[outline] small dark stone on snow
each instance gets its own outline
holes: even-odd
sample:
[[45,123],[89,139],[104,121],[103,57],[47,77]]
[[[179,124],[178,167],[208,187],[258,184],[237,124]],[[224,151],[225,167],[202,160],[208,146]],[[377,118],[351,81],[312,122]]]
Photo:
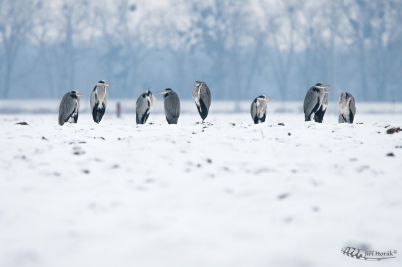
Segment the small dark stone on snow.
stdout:
[[395,157],[394,153],[391,152],[386,155],[390,157]]
[[320,209],[318,209],[320,208],[315,206],[311,209],[315,212],[319,212]]
[[233,126],[237,125],[234,123],[233,123],[229,123]]
[[289,131],[288,136],[291,136],[291,133]]
[[86,174],[89,174],[91,172],[88,170],[84,170],[82,171]]
[[282,200],[288,197],[290,195],[287,193],[285,193],[278,196],[279,201],[280,200]]
[[293,220],[292,217],[288,217],[283,220],[287,223],[293,222],[291,221]]
[[207,159],[208,164],[209,163],[212,163],[212,160],[211,159]]
[[17,125],[29,125],[25,122],[19,122],[17,123],[15,124]]
[[286,126],[285,125],[284,123],[278,123],[278,125],[282,126]]
[[42,140],[44,140],[48,141],[48,139],[47,139],[43,136],[42,135]]
[[197,164],[197,168],[198,166],[200,169],[201,165],[202,164]]
[[388,134],[392,134],[397,133],[400,131],[402,131],[402,130],[399,126],[398,128],[394,127],[389,129],[385,132]]

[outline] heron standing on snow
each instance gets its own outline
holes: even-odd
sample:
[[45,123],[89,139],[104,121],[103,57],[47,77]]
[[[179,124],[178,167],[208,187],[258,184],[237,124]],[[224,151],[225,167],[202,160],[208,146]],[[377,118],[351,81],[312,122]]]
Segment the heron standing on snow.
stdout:
[[251,104],[250,110],[251,116],[255,124],[259,124],[260,123],[265,122],[266,117],[266,113],[267,107],[266,101],[270,100],[274,100],[272,98],[268,98],[264,95],[259,95],[261,96],[256,97],[252,103]]
[[108,83],[104,80],[100,80],[96,85],[93,90],[91,94],[90,102],[92,114],[94,122],[99,123],[101,120],[105,112],[106,107],[108,98],[107,89],[108,86],[112,86],[114,84]]
[[84,96],[76,91],[72,91],[67,93],[63,96],[63,97],[60,103],[59,109],[59,113],[58,122],[60,126],[63,126],[65,122],[76,123],[77,123],[78,119],[79,110],[80,102],[80,96]]
[[310,121],[314,120],[316,122],[322,123],[328,104],[328,96],[327,92],[330,92],[326,88],[330,87],[329,85],[325,85],[318,83],[309,89],[305,97],[304,101],[304,105],[305,121]]
[[344,92],[340,94],[339,105],[341,112],[339,116],[339,123],[353,123],[356,112],[355,99],[350,93]]
[[178,119],[180,114],[180,101],[178,96],[172,89],[168,88],[164,90],[157,92],[163,95],[164,103],[164,108],[166,119],[169,124],[177,124]]
[[196,81],[195,84],[194,88],[192,92],[192,98],[194,98],[198,111],[202,119],[202,123],[204,121],[208,115],[210,104],[211,106],[211,93],[208,87],[205,82]]
[[155,103],[155,98],[149,89],[151,88],[148,88],[148,90],[140,95],[137,100],[136,105],[136,123],[139,124],[145,124],[149,116],[149,115],[153,108]]

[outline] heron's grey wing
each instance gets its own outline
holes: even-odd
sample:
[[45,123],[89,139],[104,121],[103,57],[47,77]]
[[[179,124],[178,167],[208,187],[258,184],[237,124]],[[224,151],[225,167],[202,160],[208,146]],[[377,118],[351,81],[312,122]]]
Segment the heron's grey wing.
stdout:
[[91,111],[92,113],[92,111],[95,106],[97,100],[96,91],[95,92],[96,86],[93,91],[91,93],[90,101]]
[[136,114],[139,120],[142,122],[143,120],[144,114],[145,116],[148,112],[150,108],[150,104],[148,100],[142,96],[145,94],[141,94],[138,98],[136,104]]
[[192,98],[196,99],[194,98],[198,97],[197,88],[198,87],[194,87],[193,91],[192,92]]
[[77,106],[77,103],[75,99],[70,96],[70,93],[66,93],[63,97],[60,104],[59,109],[59,125],[62,125],[71,117],[75,110]]
[[203,83],[199,86],[201,86],[200,91],[200,100],[201,98],[208,110],[211,104],[211,93],[208,87],[205,83]]
[[305,97],[304,102],[304,112],[306,115],[306,116],[310,115],[313,110],[319,101],[318,95],[319,94],[311,89],[309,89]]
[[251,116],[254,121],[255,119],[255,118],[257,115],[257,109],[256,100],[255,100],[251,103],[250,110]]
[[180,101],[176,93],[174,92],[170,92],[169,95],[170,93],[169,99],[165,99],[164,104],[165,112],[167,112],[170,116],[174,118],[178,118],[180,114]]

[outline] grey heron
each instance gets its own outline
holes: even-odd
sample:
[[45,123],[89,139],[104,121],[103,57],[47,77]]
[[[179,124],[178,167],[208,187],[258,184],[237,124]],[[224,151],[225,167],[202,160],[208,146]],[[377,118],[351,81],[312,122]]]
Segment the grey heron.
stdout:
[[251,116],[255,124],[259,124],[260,123],[265,122],[266,116],[266,112],[267,106],[266,101],[270,100],[274,100],[272,98],[268,98],[264,95],[259,95],[261,96],[256,97],[252,103],[251,104],[250,110]]
[[112,85],[114,84],[108,83],[104,80],[100,80],[96,85],[93,90],[91,94],[90,103],[92,114],[94,122],[99,123],[104,115],[107,103],[108,97],[107,91],[107,87]]
[[59,113],[58,122],[60,126],[63,126],[65,122],[76,123],[77,123],[78,119],[80,102],[80,96],[84,95],[76,91],[72,91],[67,93],[63,96],[63,97],[60,103],[59,109]]
[[355,99],[350,93],[344,92],[340,95],[339,101],[339,105],[341,112],[339,116],[339,123],[353,123],[356,112]]
[[164,103],[164,108],[166,119],[169,124],[177,124],[178,119],[180,114],[180,101],[178,96],[172,89],[168,88],[167,89],[157,92],[163,95]]
[[318,83],[310,88],[307,93],[304,100],[304,107],[303,105],[305,116],[305,121],[310,121],[314,120],[316,122],[322,123],[328,104],[328,92],[330,91],[325,88],[331,87],[329,85],[325,85]]
[[194,98],[198,111],[202,119],[202,122],[204,122],[205,118],[208,116],[209,108],[211,104],[211,94],[210,90],[205,82],[197,81],[196,80],[194,88],[192,92],[192,98]]
[[142,93],[138,98],[136,102],[136,123],[139,124],[145,124],[149,116],[149,115],[153,108],[155,103],[155,98],[150,90],[149,91],[149,87],[147,91]]

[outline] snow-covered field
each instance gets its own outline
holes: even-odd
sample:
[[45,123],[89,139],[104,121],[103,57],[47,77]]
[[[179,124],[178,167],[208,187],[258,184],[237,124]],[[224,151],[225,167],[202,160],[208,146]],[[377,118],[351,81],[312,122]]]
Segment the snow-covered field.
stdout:
[[[0,266],[98,267],[105,266],[359,266],[402,266],[402,132],[386,135],[387,125],[402,127],[402,113],[360,113],[355,120],[364,124],[337,124],[337,113],[327,114],[324,125],[304,121],[301,113],[269,113],[266,124],[252,125],[249,113],[212,113],[207,119],[208,123],[201,125],[199,115],[191,112],[182,114],[178,125],[167,125],[162,113],[151,114],[147,125],[136,126],[134,114],[125,114],[118,120],[110,111],[99,125],[95,124],[88,113],[81,114],[78,124],[57,125],[57,114],[4,114],[0,116]],[[377,262],[368,262],[347,257],[340,252],[346,246],[380,251],[397,250],[396,258]],[[25,126],[14,124],[23,121],[29,124]]]

